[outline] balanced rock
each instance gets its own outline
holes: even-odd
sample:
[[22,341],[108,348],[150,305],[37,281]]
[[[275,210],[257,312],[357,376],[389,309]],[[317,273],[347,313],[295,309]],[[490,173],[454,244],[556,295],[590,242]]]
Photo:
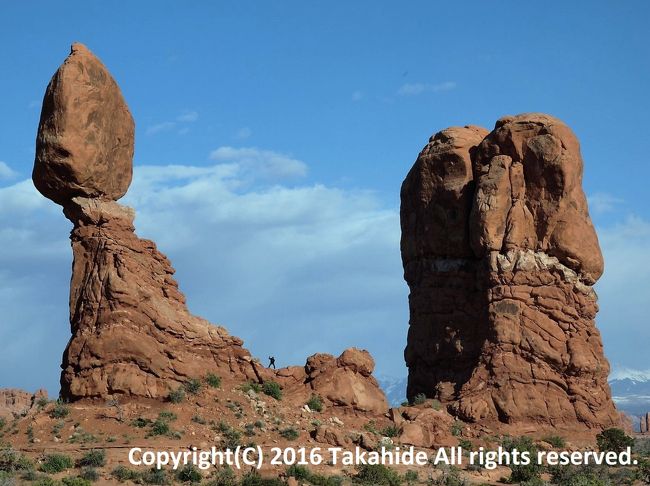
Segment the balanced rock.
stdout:
[[432,137],[403,183],[401,196],[402,252],[406,280],[410,288],[410,326],[405,356],[409,370],[408,397],[421,393],[440,400],[459,418],[470,421],[580,428],[600,428],[620,423],[607,382],[609,367],[594,320],[597,311],[596,294],[591,287],[603,272],[603,261],[582,188],[583,164],[577,138],[563,122],[547,115],[527,114],[500,119],[491,133],[472,127],[446,129]]
[[36,155],[33,173],[34,184],[42,194],[63,206],[74,196],[91,197],[102,197],[116,201],[126,193],[132,179],[132,160],[134,149],[134,123],[131,114],[115,81],[100,60],[81,44],[74,43],[70,54],[51,79],[44,97],[36,144]]
[[134,211],[114,201],[127,191],[131,178],[133,143],[133,122],[118,87],[100,61],[80,44],[74,44],[72,53],[57,72],[47,89],[37,141],[37,155],[34,170],[34,183],[43,195],[64,206],[64,213],[74,224],[71,235],[73,262],[70,296],[70,320],[72,335],[63,356],[60,394],[65,398],[105,397],[117,394],[147,397],[163,397],[190,378],[200,378],[210,371],[258,381],[260,367],[243,347],[240,339],[230,336],[227,331],[189,313],[182,293],[173,277],[174,271],[169,261],[151,241],[138,238],[133,228]]

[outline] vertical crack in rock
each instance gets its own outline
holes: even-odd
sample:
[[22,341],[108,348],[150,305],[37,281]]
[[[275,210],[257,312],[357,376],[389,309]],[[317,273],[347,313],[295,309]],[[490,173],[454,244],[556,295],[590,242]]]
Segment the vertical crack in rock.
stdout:
[[458,417],[473,422],[600,428],[620,423],[607,382],[609,365],[604,356],[600,335],[594,324],[598,300],[592,286],[603,273],[603,259],[582,188],[583,164],[577,139],[570,129],[558,119],[540,113],[501,118],[491,133],[476,127],[451,127],[434,135],[420,154],[401,187],[402,256],[405,279],[409,286],[410,323],[405,358],[409,370],[408,397],[421,393],[439,399]]

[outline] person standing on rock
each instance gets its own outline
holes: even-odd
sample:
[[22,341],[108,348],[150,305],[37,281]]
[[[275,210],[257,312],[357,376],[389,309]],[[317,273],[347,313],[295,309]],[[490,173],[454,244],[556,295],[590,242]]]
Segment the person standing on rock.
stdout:
[[275,357],[271,356],[269,356],[269,363],[268,367],[271,368],[276,369],[275,361]]

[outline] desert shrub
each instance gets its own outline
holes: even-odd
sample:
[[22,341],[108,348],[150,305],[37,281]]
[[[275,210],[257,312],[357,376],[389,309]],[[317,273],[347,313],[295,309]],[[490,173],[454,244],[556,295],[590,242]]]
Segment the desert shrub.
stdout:
[[120,482],[123,482],[131,480],[132,481],[137,479],[139,475],[137,472],[127,468],[127,467],[120,465],[113,469],[111,473],[111,476]]
[[399,436],[400,430],[396,425],[390,425],[385,427],[380,430],[380,434],[385,437],[389,437],[391,438]]
[[211,373],[208,373],[205,378],[206,383],[211,387],[214,388],[219,388],[221,385],[221,378],[215,374]]
[[40,397],[35,401],[36,405],[39,410],[43,409],[49,402],[48,398],[44,397]]
[[70,476],[72,477],[66,477],[61,480],[64,486],[92,486],[92,482],[86,479],[76,476],[78,477],[74,477]]
[[308,407],[313,411],[320,412],[322,412],[323,408],[323,401],[321,397],[317,395],[312,395],[308,401],[307,402]]
[[280,385],[276,382],[272,381],[268,381],[263,384],[262,389],[263,393],[276,399],[277,400],[282,400],[282,391]]
[[564,486],[611,486],[607,467],[592,465],[585,465],[581,466],[553,466],[548,468],[551,475],[551,480],[553,484],[558,484]]
[[511,453],[515,448],[520,452],[526,451],[530,453],[531,463],[527,465],[520,464],[518,465],[513,464],[509,466],[511,470],[510,482],[524,482],[539,478],[544,466],[536,463],[536,459],[538,450],[530,437],[523,436],[518,438],[505,438],[501,445]]
[[137,428],[144,428],[151,424],[153,422],[149,419],[144,418],[140,417],[138,417],[133,420],[132,419],[131,425]]
[[435,399],[433,399],[431,403],[431,407],[435,410],[437,411],[441,410],[442,406],[441,402],[439,400]]
[[158,418],[162,420],[168,421],[173,421],[177,419],[177,415],[173,412],[165,410],[159,412]]
[[473,449],[473,445],[471,441],[470,440],[461,438],[460,440],[459,438],[459,445],[462,449],[466,451],[470,451]]
[[62,483],[53,479],[54,478],[46,477],[41,477],[34,480],[36,481],[32,483],[32,486],[61,486]]
[[106,462],[106,455],[105,450],[101,449],[94,449],[89,451],[83,456],[78,460],[78,466],[85,467],[103,467]]
[[229,426],[228,424],[223,421],[219,423],[218,428],[222,435],[222,443],[225,448],[234,449],[240,444],[241,437],[241,433],[234,428]]
[[6,426],[6,419],[2,417],[0,417],[0,431],[2,431]]
[[181,386],[175,390],[170,391],[168,396],[168,400],[172,403],[181,403],[185,398],[185,390],[183,386]]
[[420,405],[425,403],[427,399],[426,395],[423,393],[418,393],[413,397],[412,402],[413,405]]
[[340,486],[342,483],[342,478],[335,476],[328,477],[311,472],[307,467],[299,465],[292,465],[287,469],[286,473],[288,477],[293,477],[300,481],[305,481],[313,486]]
[[288,440],[294,440],[298,438],[299,437],[299,433],[296,429],[292,427],[288,427],[280,431],[279,434],[284,438]]
[[157,485],[165,485],[169,484],[166,472],[162,469],[158,469],[154,467],[140,474],[139,482],[146,484]]
[[81,470],[80,477],[88,480],[92,482],[98,480],[100,475],[99,474],[95,468],[91,467],[86,467]]
[[199,424],[203,425],[207,424],[207,421],[202,416],[198,415],[194,415],[191,419],[191,421]]
[[450,429],[450,433],[454,436],[457,437],[461,436],[463,428],[462,422],[456,421],[451,425]]
[[628,447],[632,447],[634,444],[634,439],[626,435],[622,429],[616,428],[612,428],[604,430],[598,434],[596,438],[598,447],[600,451],[607,451],[622,452]]
[[646,482],[644,483],[650,484],[650,460],[642,459],[638,461],[637,475],[640,480]]
[[74,467],[74,463],[73,459],[69,456],[62,454],[58,454],[56,453],[45,456],[44,460],[40,467],[41,471],[46,473],[53,474],[61,472]]
[[0,450],[0,472],[12,473],[15,471],[25,471],[33,468],[33,463],[28,457],[21,454],[21,453],[10,447],[2,447]]
[[632,448],[633,453],[643,457],[650,457],[650,438],[635,438],[633,447]]
[[419,477],[418,472],[414,470],[410,470],[405,473],[404,478],[408,485],[417,484]]
[[251,471],[243,476],[240,483],[240,486],[286,486],[284,482],[277,478],[264,478],[256,471]]
[[542,440],[548,443],[554,447],[560,449],[565,447],[566,446],[566,442],[564,438],[560,436],[555,435],[551,435],[549,436],[545,436]]
[[68,405],[61,401],[57,401],[54,406],[50,411],[49,414],[51,418],[62,419],[69,415],[70,409]]
[[433,486],[465,486],[469,483],[461,477],[459,469],[456,467],[452,466],[445,469],[442,473],[437,479],[433,480],[429,483]]
[[202,387],[202,384],[200,380],[194,378],[189,380],[185,383],[185,390],[189,393],[193,395],[194,395],[198,394]]
[[200,471],[195,465],[191,464],[187,464],[182,468],[178,470],[176,476],[179,481],[184,482],[198,483],[202,480],[202,476]]
[[363,426],[364,429],[369,432],[373,434],[379,434],[379,432],[377,429],[376,424],[374,420],[370,420],[365,424]]
[[353,477],[353,481],[359,484],[377,486],[398,486],[402,484],[402,479],[395,471],[381,464],[374,465],[364,464],[359,466],[357,474]]
[[252,381],[248,381],[240,386],[241,392],[242,390],[245,394],[246,393],[251,390],[257,393],[261,392],[263,390],[262,389],[261,385],[257,383]]

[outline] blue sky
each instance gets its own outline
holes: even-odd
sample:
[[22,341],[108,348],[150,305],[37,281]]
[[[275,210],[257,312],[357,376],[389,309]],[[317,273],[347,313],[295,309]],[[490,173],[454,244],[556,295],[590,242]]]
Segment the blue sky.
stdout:
[[598,285],[601,309],[598,320],[608,357],[617,368],[648,369],[650,216],[645,198],[650,174],[646,148],[650,54],[646,35],[650,6],[646,1],[613,2],[301,2],[297,1],[219,2],[30,2],[3,2],[0,8],[0,64],[0,243],[0,385],[57,390],[58,365],[69,331],[66,306],[71,257],[67,237],[70,227],[57,206],[39,196],[29,182],[42,95],[49,79],[76,40],[84,43],[104,61],[120,85],[136,121],[135,182],[124,201],[136,207],[138,234],[155,239],[172,260],[192,311],[231,329],[258,355],[277,354],[279,364],[300,363],[313,351],[339,352],[350,344],[369,348],[375,356],[380,374],[402,375],[408,311],[399,255],[399,185],[430,134],[447,126],[472,123],[490,128],[502,114],[544,111],[565,120],[580,138],[585,162],[585,187],[606,258],[606,274]]

